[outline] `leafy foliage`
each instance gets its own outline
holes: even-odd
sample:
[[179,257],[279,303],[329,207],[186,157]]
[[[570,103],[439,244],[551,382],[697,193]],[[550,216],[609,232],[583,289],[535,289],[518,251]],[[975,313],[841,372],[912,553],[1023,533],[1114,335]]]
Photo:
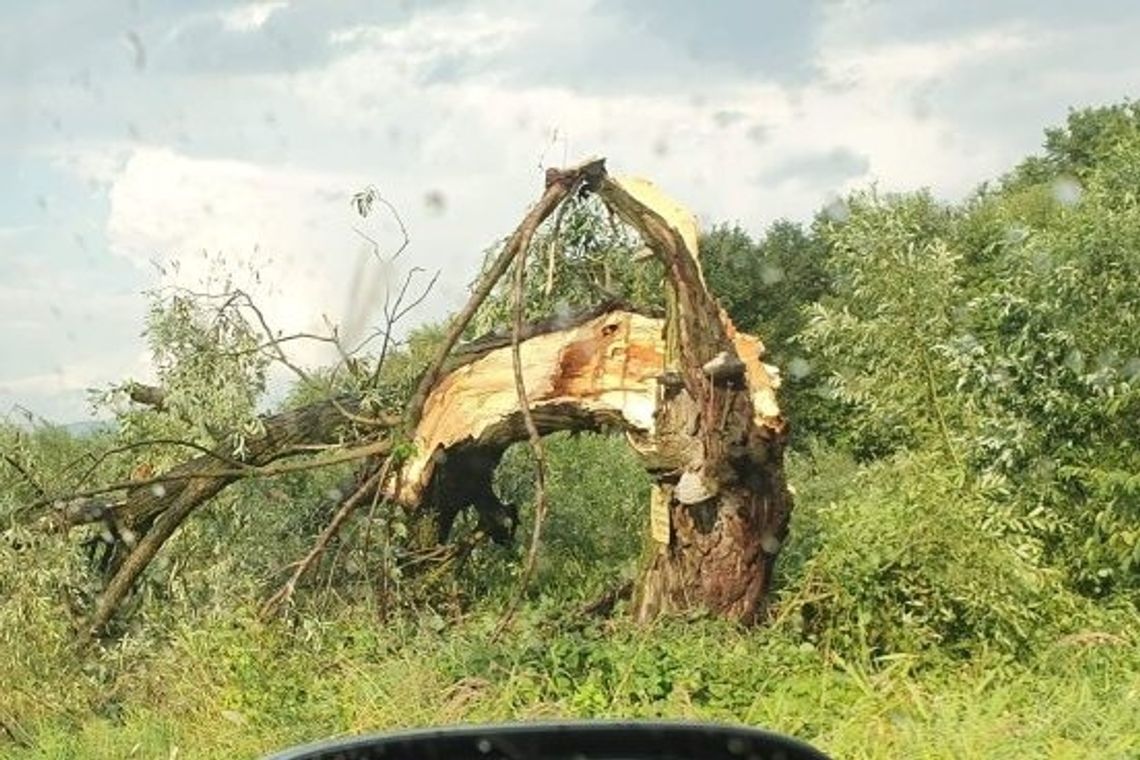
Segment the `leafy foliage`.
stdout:
[[[622,299],[642,308],[663,307],[660,266],[652,258],[638,263],[632,256],[638,244],[631,231],[607,215],[599,201],[592,197],[569,199],[561,211],[541,227],[532,240],[526,275],[524,297],[524,320],[537,321],[552,317],[566,319],[578,311],[609,299]],[[507,276],[483,305],[472,324],[469,337],[509,329],[513,319],[514,307],[511,278]],[[484,266],[488,266],[499,251],[492,249],[487,255]]]
[[802,504],[794,528],[810,521],[817,550],[795,569],[794,595],[781,605],[780,615],[794,621],[809,643],[850,656],[856,653],[872,658],[903,652],[935,651],[965,658],[987,651],[1022,657],[1039,637],[1049,635],[1072,616],[1076,602],[1056,592],[1059,576],[1034,565],[1005,534],[984,498],[984,492],[958,488],[952,470],[940,469],[937,456],[903,455],[858,471],[846,494],[834,502]]
[[828,258],[835,294],[811,306],[812,318],[802,337],[819,364],[826,369],[831,394],[857,412],[847,419],[845,437],[860,456],[878,456],[928,440],[937,440],[951,463],[957,459],[952,429],[956,427],[948,398],[953,390],[952,378],[937,357],[938,348],[951,336],[958,292],[957,255],[942,236],[949,226],[950,213],[925,194],[880,198],[866,192],[848,198],[849,218],[827,226],[823,234],[831,250]]
[[[636,572],[646,527],[647,480],[622,440],[594,435],[549,437],[551,509],[536,582],[512,632],[493,642],[490,634],[519,577],[519,548],[464,543],[476,530],[469,515],[455,526],[459,547],[431,564],[411,550],[409,516],[380,503],[356,515],[300,593],[288,622],[259,623],[251,612],[283,568],[305,551],[351,483],[349,467],[238,484],[184,527],[140,586],[130,625],[117,641],[79,653],[72,638],[99,584],[74,544],[6,524],[0,555],[0,728],[33,744],[23,756],[170,755],[174,746],[204,756],[253,755],[322,734],[367,728],[542,716],[669,716],[758,723],[812,740],[838,756],[1082,756],[1094,745],[1105,756],[1136,756],[1140,560],[1140,221],[1140,108],[1129,103],[1071,113],[1065,125],[1046,131],[1044,152],[959,204],[942,204],[926,192],[884,196],[861,190],[827,208],[807,227],[779,221],[755,239],[739,227],[718,226],[701,240],[705,278],[740,328],[757,331],[783,372],[782,403],[797,430],[787,468],[798,493],[790,540],[781,555],[769,626],[759,633],[708,620],[668,621],[640,629],[621,619],[593,620],[579,610]],[[116,432],[76,441],[60,430],[1,427],[0,514],[7,524],[44,484],[75,483],[99,451],[152,438],[178,437],[240,450],[264,395],[267,359],[250,314],[223,302],[155,299],[147,329],[173,414],[123,409]],[[660,271],[652,260],[634,264],[635,243],[590,200],[578,200],[538,234],[527,275],[526,316],[564,316],[613,294],[643,306],[661,305]],[[443,333],[427,325],[393,348],[373,385],[374,356],[354,370],[316,371],[284,403],[295,407],[338,390],[366,393],[379,409],[399,412]],[[532,471],[526,447],[509,449],[494,482],[501,498],[522,507],[521,546],[531,526]],[[512,309],[510,288],[500,288],[481,311],[470,335],[504,329]],[[89,479],[120,479],[140,454],[134,449],[108,457]],[[182,457],[184,451],[159,445],[145,450],[157,465]]]

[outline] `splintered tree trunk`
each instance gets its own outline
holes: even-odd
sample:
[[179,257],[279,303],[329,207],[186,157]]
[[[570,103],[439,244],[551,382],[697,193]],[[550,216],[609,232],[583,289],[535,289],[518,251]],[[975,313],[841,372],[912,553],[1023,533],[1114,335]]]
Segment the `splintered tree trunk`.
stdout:
[[[671,443],[676,470],[659,474],[651,496],[651,549],[636,597],[635,615],[643,621],[665,614],[704,608],[718,616],[752,624],[759,617],[770,585],[775,558],[786,534],[789,505],[782,467],[783,425],[775,415],[743,424],[742,414],[755,416],[730,382],[721,384],[704,371],[706,399],[702,405],[684,386],[664,387],[659,397],[655,421],[658,440]],[[668,284],[668,313],[664,328],[667,372],[679,372],[682,360],[680,329],[682,317],[675,286]],[[716,357],[721,351],[713,335],[697,333],[690,338],[709,344],[690,346],[690,355]],[[712,426],[713,446],[704,446],[701,439],[702,427]],[[725,463],[714,462],[712,456],[724,455]],[[763,368],[746,367],[750,376]]]
[[665,369],[657,397],[655,424],[656,483],[651,508],[653,548],[636,595],[636,613],[641,620],[664,614],[704,609],[719,616],[751,624],[761,616],[775,560],[786,535],[791,503],[783,476],[782,457],[786,428],[774,401],[773,386],[757,352],[741,356],[734,343],[735,329],[706,289],[697,259],[696,226],[693,217],[647,182],[605,179],[598,192],[626,221],[636,228],[666,268],[669,307],[665,322]]
[[[453,325],[400,420],[385,420],[381,428],[401,427],[414,440],[414,455],[397,467],[370,465],[365,484],[405,507],[436,515],[439,539],[445,538],[459,509],[474,507],[486,534],[499,541],[509,541],[518,515],[513,506],[500,503],[490,485],[493,469],[508,444],[527,438],[528,424],[539,434],[571,429],[622,430],[655,480],[651,509],[652,546],[634,605],[639,619],[700,609],[749,624],[761,616],[776,557],[786,536],[791,503],[782,468],[786,426],[775,400],[777,372],[762,363],[763,346],[756,338],[738,333],[706,288],[697,257],[697,231],[694,217],[646,181],[612,179],[599,158],[566,171],[548,170],[545,190]],[[452,350],[475,311],[535,229],[571,192],[594,192],[642,237],[664,267],[669,307],[663,320],[607,303],[574,319],[534,325],[520,331],[518,380],[509,341],[498,335]],[[42,519],[44,526],[60,529],[108,518],[146,531],[107,585],[92,625],[101,630],[154,554],[194,509],[239,477],[274,474],[268,463],[311,450],[311,444],[331,441],[359,412],[357,399],[336,399],[265,419],[265,434],[252,442],[246,461],[232,464],[222,450],[191,459],[159,478],[73,494],[78,497],[125,488],[125,501],[96,510],[89,499],[77,498]],[[386,456],[393,438],[388,435],[344,454]],[[363,485],[342,506],[328,530],[334,532],[364,491]],[[524,387],[530,422],[525,424],[516,381]],[[161,407],[161,396],[138,399]]]
[[[716,615],[748,623],[755,622],[761,614],[770,583],[775,560],[786,534],[790,503],[781,466],[783,433],[777,429],[760,429],[732,443],[744,450],[729,463],[733,474],[714,491],[700,480],[701,462],[693,462],[679,474],[672,472],[660,475],[651,495],[652,545],[636,596],[635,614],[643,621],[665,614],[704,608]],[[658,414],[659,433],[672,430],[679,439],[692,438],[683,432],[701,426],[702,411],[685,391],[666,398]]]

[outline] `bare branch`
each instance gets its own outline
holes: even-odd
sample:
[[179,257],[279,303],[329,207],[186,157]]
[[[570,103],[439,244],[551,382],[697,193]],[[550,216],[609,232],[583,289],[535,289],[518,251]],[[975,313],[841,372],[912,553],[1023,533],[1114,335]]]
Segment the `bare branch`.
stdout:
[[276,335],[270,326],[262,311],[247,292],[239,288],[219,293],[200,291],[176,285],[168,285],[158,289],[157,292],[170,291],[201,299],[223,301],[214,309],[219,315],[231,306],[248,308],[252,312],[266,339],[265,343],[248,350],[228,353],[231,357],[271,349],[275,359],[289,369],[301,379],[307,382],[312,382],[307,373],[288,359],[280,344],[294,339],[307,339],[335,343],[335,338],[302,332],[286,336]]
[[269,341],[269,347],[273,349],[278,361],[296,374],[303,381],[311,383],[311,379],[305,371],[291,362],[281,347],[280,342],[274,334],[262,312],[256,305],[251,297],[243,291],[237,289],[234,294],[243,297],[247,306],[255,315]]
[[438,380],[444,363],[479,308],[506,271],[526,241],[530,240],[538,226],[548,217],[578,184],[579,177],[585,177],[588,184],[593,184],[604,175],[604,160],[596,159],[565,171],[547,170],[545,191],[537,204],[530,210],[482,279],[475,292],[461,311],[455,318],[409,403],[405,417],[406,429],[413,430],[420,417],[429,392]]
[[[535,514],[530,545],[516,594],[492,636],[492,640],[496,639],[510,623],[531,581],[537,561],[542,529],[547,511],[546,484],[546,463],[542,440],[531,411],[524,380],[521,357],[525,286],[526,257],[531,237],[527,235],[519,245],[514,264],[512,346],[512,360],[515,385],[520,409],[528,435],[529,444],[535,459]],[[582,178],[577,178],[574,183],[572,192],[581,186]]]
[[[352,461],[387,452],[391,447],[391,442],[385,439],[342,449],[332,455],[305,461],[258,466],[248,465],[235,469],[214,469],[191,472],[174,472],[150,478],[122,481],[99,487],[71,493],[63,497],[42,499],[19,510],[24,513],[53,504],[130,489],[140,488],[153,485],[201,480],[206,481],[225,479],[230,480],[255,477],[270,477],[283,474],[322,468],[341,463]],[[50,514],[38,519],[43,527],[49,530],[66,529],[82,523],[54,520],[55,515]],[[304,447],[296,447],[295,453],[305,453]]]
[[0,452],[0,457],[13,468],[16,472],[20,474],[38,496],[42,497],[46,497],[46,491],[23,465],[12,456],[6,452]]
[[389,304],[390,291],[387,292],[384,307],[386,326],[380,331],[384,339],[381,346],[381,351],[372,374],[368,382],[368,386],[374,388],[378,386],[381,373],[389,351],[393,348],[392,331],[396,324],[413,309],[423,302],[433,289],[441,273],[438,269],[414,300],[404,307],[403,302],[405,298],[413,276],[417,273],[423,272],[423,268],[415,267],[407,275],[394,303]]
[[[157,438],[134,442],[107,450],[97,455],[90,455],[94,460],[88,470],[76,480],[72,487],[73,492],[90,477],[102,462],[112,455],[147,447],[165,445],[178,446],[193,449],[204,455],[211,457],[234,468],[241,468],[246,467],[243,463],[199,444],[181,439],[169,438]],[[68,465],[65,470],[69,469],[83,459],[88,457],[82,457],[74,463]],[[71,497],[64,498],[74,498],[75,494]]]
[[312,333],[302,332],[297,332],[270,340],[251,348],[238,351],[226,352],[226,356],[242,356],[261,352],[278,346],[282,344],[298,340],[310,340],[327,343],[336,343],[337,339],[333,336],[320,335]]
[[[410,242],[410,238],[403,220],[395,206],[382,196],[375,186],[369,185],[364,191],[357,193],[354,199],[358,213],[364,218],[371,212],[371,204],[378,201],[387,208],[395,220],[402,236],[402,242],[395,254],[392,255],[391,260],[396,260],[403,253]],[[379,246],[373,239],[354,227],[353,229],[373,245],[374,252],[378,255]]]
[[365,480],[348,499],[344,501],[306,556],[297,563],[289,580],[269,599],[261,607],[259,614],[262,619],[267,618],[292,599],[297,584],[303,576],[323,554],[344,523],[352,514],[373,488],[379,490],[387,479],[393,460],[389,455],[377,472]]
[[[548,298],[553,291],[556,266],[556,254],[560,248],[559,236],[562,223],[568,204],[564,203],[559,206],[555,217],[547,248],[548,257],[546,279],[544,293]],[[571,192],[571,198],[580,188],[583,180],[579,179]]]
[[[397,322],[422,303],[430,293],[441,274],[441,270],[437,270],[432,276],[427,284],[418,296],[401,309],[400,305],[404,297],[403,291],[393,306],[393,313],[390,320],[393,324]],[[425,271],[421,269],[417,271]]]

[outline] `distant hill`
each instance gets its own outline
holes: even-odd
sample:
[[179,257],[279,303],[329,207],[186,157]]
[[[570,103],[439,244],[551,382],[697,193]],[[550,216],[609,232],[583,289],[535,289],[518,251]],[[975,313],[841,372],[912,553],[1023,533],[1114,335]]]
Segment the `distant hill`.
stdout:
[[80,421],[60,425],[61,428],[65,430],[74,437],[84,437],[96,434],[102,432],[109,432],[115,430],[115,423],[112,421],[88,420],[90,421]]

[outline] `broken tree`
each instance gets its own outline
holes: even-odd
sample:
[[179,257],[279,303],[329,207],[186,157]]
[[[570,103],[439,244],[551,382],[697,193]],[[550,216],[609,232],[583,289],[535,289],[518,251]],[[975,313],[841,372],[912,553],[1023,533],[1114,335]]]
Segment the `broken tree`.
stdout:
[[[653,547],[636,595],[636,613],[641,619],[697,608],[750,624],[759,618],[771,579],[773,564],[786,535],[791,503],[781,467],[786,427],[775,401],[776,372],[762,362],[763,345],[756,338],[738,333],[705,286],[698,258],[696,221],[648,181],[609,177],[601,159],[564,170],[548,170],[545,190],[458,314],[400,420],[371,420],[366,439],[355,440],[329,458],[366,457],[357,485],[278,599],[285,597],[355,507],[375,495],[436,516],[439,540],[445,540],[458,510],[473,506],[488,536],[510,541],[517,512],[499,501],[490,485],[493,471],[507,445],[562,429],[622,430],[655,480],[651,507]],[[593,192],[623,221],[635,229],[664,270],[668,305],[663,320],[611,303],[566,322],[526,327],[517,318],[510,337],[456,347],[474,314],[510,266],[523,267],[531,236],[569,195]],[[109,509],[140,537],[109,582],[92,625],[102,629],[150,559],[193,509],[237,478],[272,474],[288,466],[275,461],[335,438],[333,429],[356,429],[359,400],[343,398],[266,420],[267,438],[252,445],[253,460],[236,464],[222,451],[204,454],[155,479],[175,486],[156,491],[132,486],[126,498]],[[72,508],[48,515],[43,524],[62,528],[98,517],[72,503]],[[395,441],[411,439],[412,457],[392,459]],[[521,287],[521,272],[516,268],[516,295]]]

